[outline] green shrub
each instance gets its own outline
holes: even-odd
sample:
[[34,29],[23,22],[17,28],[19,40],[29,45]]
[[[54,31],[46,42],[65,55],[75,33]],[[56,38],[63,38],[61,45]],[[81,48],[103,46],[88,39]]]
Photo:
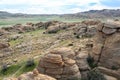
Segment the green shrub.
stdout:
[[89,55],[88,56],[87,61],[90,67],[93,68],[97,67],[97,64],[95,62],[93,57]]
[[30,67],[34,65],[35,65],[34,60],[32,59],[28,59],[28,61],[26,63],[26,67]]
[[92,69],[94,70],[90,70],[87,75],[87,80],[106,80],[106,79],[102,73],[99,73],[101,72],[97,69]]
[[116,66],[112,66],[111,69],[114,70],[118,70],[120,68]]
[[7,64],[3,64],[1,68],[1,70],[3,73],[7,71],[8,68]]

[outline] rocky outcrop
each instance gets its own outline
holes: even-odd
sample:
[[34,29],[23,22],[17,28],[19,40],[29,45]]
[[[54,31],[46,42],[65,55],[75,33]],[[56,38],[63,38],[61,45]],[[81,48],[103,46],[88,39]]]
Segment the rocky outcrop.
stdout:
[[97,29],[98,29],[98,31],[94,39],[93,54],[93,56],[97,64],[101,66],[105,67],[109,69],[115,70],[115,72],[119,74],[119,76],[118,77],[116,76],[118,78],[120,79],[119,77],[120,75],[120,72],[118,71],[120,68],[120,34],[119,30],[120,28],[120,24],[114,23],[103,23],[99,25]]
[[82,23],[87,25],[88,26],[93,25],[97,25],[102,21],[96,20],[97,21],[93,20],[84,20],[86,21],[82,21]]
[[51,51],[47,54],[41,58],[37,69],[38,69],[39,72],[45,74],[49,75],[59,80],[65,80],[72,79],[76,79],[76,80],[81,78],[81,73],[80,75],[79,67],[77,65],[75,59],[74,61],[75,54],[71,49],[67,48],[58,48],[56,49],[55,49]]
[[10,78],[4,80],[57,80],[49,76],[38,73],[38,72],[35,68],[35,70],[32,71],[34,72],[28,72],[19,76],[18,78]]
[[87,61],[88,56],[88,52],[86,51],[82,51],[76,56],[75,61],[76,59],[76,64],[78,65],[81,75],[82,79],[86,79],[87,77],[88,71],[89,73],[90,68]]
[[96,33],[96,28],[94,27],[89,27],[86,25],[81,25],[75,29],[74,30],[74,35],[76,35],[78,37],[91,37],[95,35]]

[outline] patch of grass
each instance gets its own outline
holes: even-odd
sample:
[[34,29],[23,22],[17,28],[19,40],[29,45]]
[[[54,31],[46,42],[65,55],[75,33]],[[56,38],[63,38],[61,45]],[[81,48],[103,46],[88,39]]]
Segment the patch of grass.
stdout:
[[1,77],[5,77],[10,76],[10,75],[15,73],[21,66],[19,65],[13,65],[9,67],[8,68],[6,71],[2,71],[0,68],[0,75]]
[[21,68],[18,72],[18,74],[17,72],[15,76],[17,77],[22,74],[33,70],[38,64],[37,60],[36,62],[35,60],[35,64],[31,66],[26,66],[26,63],[24,63],[23,68]]
[[[13,77],[18,77],[20,75],[24,73],[25,73],[33,70],[37,65],[38,64],[38,61],[35,61],[35,64],[31,66],[28,67],[26,66],[26,62],[21,62],[22,63],[16,64],[16,65],[12,65],[10,67],[8,67],[8,69],[6,71],[3,72],[3,71],[0,69],[0,80],[3,80],[3,78],[8,77],[14,75]],[[16,72],[17,72],[17,73]],[[16,73],[16,74],[15,73]],[[15,74],[15,75],[14,74]]]

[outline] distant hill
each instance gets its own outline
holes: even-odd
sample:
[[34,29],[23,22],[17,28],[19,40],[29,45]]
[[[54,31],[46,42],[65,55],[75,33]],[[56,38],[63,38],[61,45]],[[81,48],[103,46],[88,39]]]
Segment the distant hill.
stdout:
[[115,9],[117,10],[113,9],[104,9],[102,10],[93,10],[82,12],[77,13],[73,14],[67,14],[61,15],[61,17],[70,18],[107,18],[120,17],[120,9]]
[[15,17],[26,17],[41,16],[55,16],[53,15],[62,17],[67,18],[109,18],[120,17],[120,9],[104,9],[102,10],[93,10],[82,12],[77,13],[73,14],[64,14],[60,15],[54,14],[29,14],[15,13],[15,14],[3,11],[0,11],[0,18],[4,18]]
[[3,11],[0,11],[0,18],[4,18],[15,17],[24,17],[29,15],[26,14],[17,13],[15,14]]
[[11,13],[4,11],[0,11],[0,18],[5,19],[5,18],[18,17],[28,17],[41,16],[59,16],[56,14],[29,14],[17,13]]

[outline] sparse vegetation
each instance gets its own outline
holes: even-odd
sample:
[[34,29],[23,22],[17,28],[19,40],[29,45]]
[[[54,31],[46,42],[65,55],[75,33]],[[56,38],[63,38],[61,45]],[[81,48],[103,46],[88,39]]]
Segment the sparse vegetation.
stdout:
[[[31,71],[37,66],[38,62],[36,61],[35,60],[34,65],[33,65],[33,61],[32,60],[28,60],[28,61],[25,62],[29,62],[30,61],[30,65],[31,63],[32,65],[28,66],[30,67],[26,66],[26,63],[24,62],[18,64],[12,65],[6,68],[6,64],[3,69],[2,67],[0,70],[0,79],[4,79],[2,78],[14,75],[14,77],[19,76],[19,75],[29,71]],[[4,71],[3,72],[3,70],[4,70]],[[16,72],[17,72],[17,73],[16,74]]]
[[0,77],[2,77],[3,78],[13,74],[22,66],[20,65],[12,65],[6,68],[6,65],[4,68],[4,72],[3,69],[0,69]]
[[34,60],[35,59],[28,59],[26,63],[26,67],[30,67],[35,65]]
[[92,56],[88,55],[87,61],[90,67],[93,68],[97,67],[97,65],[94,61],[94,58]]
[[87,80],[106,80],[106,79],[102,73],[100,73],[100,71],[96,69],[92,69],[94,70],[89,71],[87,78]]
[[4,73],[6,72],[8,68],[7,64],[3,64],[1,68],[1,72]]

